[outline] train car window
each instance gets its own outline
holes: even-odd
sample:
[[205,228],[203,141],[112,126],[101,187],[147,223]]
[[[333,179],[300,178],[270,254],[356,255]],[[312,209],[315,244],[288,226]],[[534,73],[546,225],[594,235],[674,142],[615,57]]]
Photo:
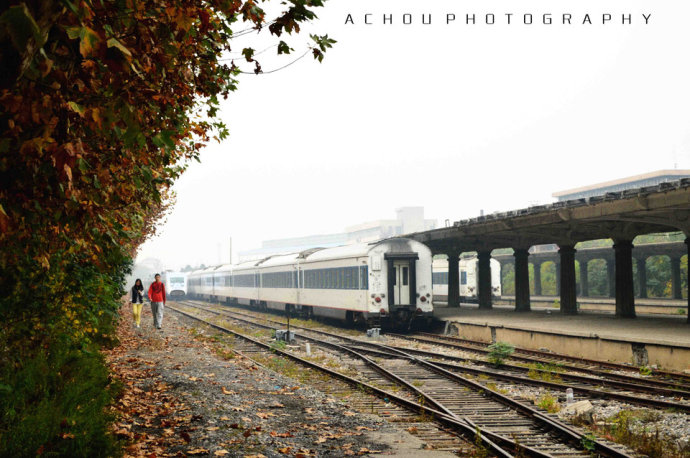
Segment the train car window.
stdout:
[[409,285],[408,284],[408,272],[409,268],[407,267],[402,267],[402,277],[403,286]]
[[461,271],[460,274],[460,284],[462,285],[466,285],[467,283],[467,272],[465,271]]
[[368,266],[360,266],[360,289],[367,290],[368,290]]

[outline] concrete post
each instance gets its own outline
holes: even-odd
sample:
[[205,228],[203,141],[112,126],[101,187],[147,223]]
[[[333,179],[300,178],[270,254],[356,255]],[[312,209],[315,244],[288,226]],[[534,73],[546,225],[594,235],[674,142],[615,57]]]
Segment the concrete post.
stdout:
[[637,268],[638,281],[639,295],[640,298],[647,298],[647,286],[646,263],[646,258],[636,258]]
[[490,266],[491,252],[489,251],[478,251],[478,293],[479,309],[492,309],[491,275]]
[[574,246],[561,246],[559,250],[560,258],[560,301],[561,313],[567,315],[572,315],[577,314],[576,283],[575,266],[575,251]]
[[515,305],[515,311],[530,311],[529,269],[528,260],[529,253],[527,249],[514,249],[515,265],[515,296],[516,300]]
[[542,262],[533,262],[534,282],[534,292],[536,296],[542,296],[541,270]]
[[607,268],[608,292],[608,297],[615,297],[615,261],[611,259],[606,259]]
[[580,260],[579,263],[580,276],[581,292],[581,297],[589,297],[588,284],[588,266],[589,260]]
[[680,257],[671,257],[670,260],[671,264],[672,280],[672,299],[682,299],[681,280],[680,275],[681,277],[680,262]]
[[460,303],[459,296],[459,252],[447,252],[448,260],[448,307],[459,307]]
[[633,245],[631,240],[621,240],[614,243],[615,257],[615,288],[616,316],[627,318],[635,318],[634,294],[632,260],[632,251]]

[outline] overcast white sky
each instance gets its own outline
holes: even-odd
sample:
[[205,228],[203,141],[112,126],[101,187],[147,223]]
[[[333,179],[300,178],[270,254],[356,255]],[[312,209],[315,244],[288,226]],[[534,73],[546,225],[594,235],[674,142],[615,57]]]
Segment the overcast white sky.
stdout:
[[[488,212],[508,210],[551,201],[551,192],[665,168],[690,168],[690,4],[687,0],[485,1],[329,0],[307,32],[326,33],[339,41],[321,64],[306,58],[281,71],[261,76],[241,75],[239,90],[225,103],[223,117],[232,132],[229,140],[209,146],[175,186],[178,202],[158,236],[141,247],[138,260],[157,257],[169,268],[228,261],[228,238],[232,236],[234,252],[260,247],[262,240],[342,231],[346,226],[370,220],[393,218],[397,206],[424,205],[427,218],[456,220]],[[276,58],[272,49],[261,55],[264,71],[284,65],[295,57]],[[305,36],[292,39],[297,56],[304,50]],[[465,14],[476,14],[477,25],[465,25]],[[534,25],[522,25],[524,13],[533,13]],[[621,14],[632,14],[632,25],[621,25]],[[552,13],[553,25],[541,25],[543,14]],[[413,25],[402,25],[402,14],[411,13]],[[495,14],[496,25],[483,24],[488,13]],[[563,14],[572,14],[572,25],[561,25]],[[383,24],[383,14],[393,14],[393,25]],[[431,15],[431,25],[422,25],[422,14]],[[602,26],[604,13],[611,13],[613,20]],[[456,20],[447,26],[445,14],[455,14]],[[588,12],[593,25],[580,24]],[[363,25],[366,12],[374,25]],[[356,24],[344,24],[349,13]],[[651,14],[648,26],[641,14]],[[258,51],[267,38],[259,37]],[[509,26],[505,14],[513,13]]]

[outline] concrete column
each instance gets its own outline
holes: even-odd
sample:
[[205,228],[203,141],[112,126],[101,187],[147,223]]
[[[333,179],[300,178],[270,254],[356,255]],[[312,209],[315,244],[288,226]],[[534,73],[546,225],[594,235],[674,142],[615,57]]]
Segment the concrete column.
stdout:
[[647,298],[647,287],[646,262],[646,258],[636,258],[639,290],[639,298]]
[[492,309],[491,273],[490,268],[491,251],[478,251],[478,293],[479,309]]
[[682,299],[681,280],[680,257],[671,257],[670,260],[671,264],[672,280],[672,299]]
[[580,260],[579,263],[580,276],[581,292],[581,297],[589,297],[588,282],[588,266],[589,260]]
[[575,251],[574,246],[561,246],[559,250],[560,258],[560,305],[562,314],[571,315],[577,314],[576,284],[575,265]]
[[459,307],[460,303],[459,296],[459,252],[447,252],[448,260],[448,307]]
[[607,268],[608,292],[608,297],[615,297],[615,260],[606,259]]
[[528,258],[529,254],[528,249],[514,249],[515,265],[515,296],[516,300],[515,305],[515,311],[530,311],[529,269]]
[[633,245],[631,240],[621,240],[614,243],[615,257],[615,288],[616,316],[627,318],[635,318],[634,294],[632,260],[632,251]]
[[534,292],[536,296],[541,296],[542,294],[541,274],[541,270],[542,262],[533,262],[534,280],[534,284],[535,290]]

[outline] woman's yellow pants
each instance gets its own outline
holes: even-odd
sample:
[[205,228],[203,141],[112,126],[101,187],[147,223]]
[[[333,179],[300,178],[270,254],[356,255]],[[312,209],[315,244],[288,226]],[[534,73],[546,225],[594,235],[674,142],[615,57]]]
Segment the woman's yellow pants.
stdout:
[[133,317],[136,325],[140,327],[141,316],[143,305],[142,303],[134,303],[132,304],[133,310]]

